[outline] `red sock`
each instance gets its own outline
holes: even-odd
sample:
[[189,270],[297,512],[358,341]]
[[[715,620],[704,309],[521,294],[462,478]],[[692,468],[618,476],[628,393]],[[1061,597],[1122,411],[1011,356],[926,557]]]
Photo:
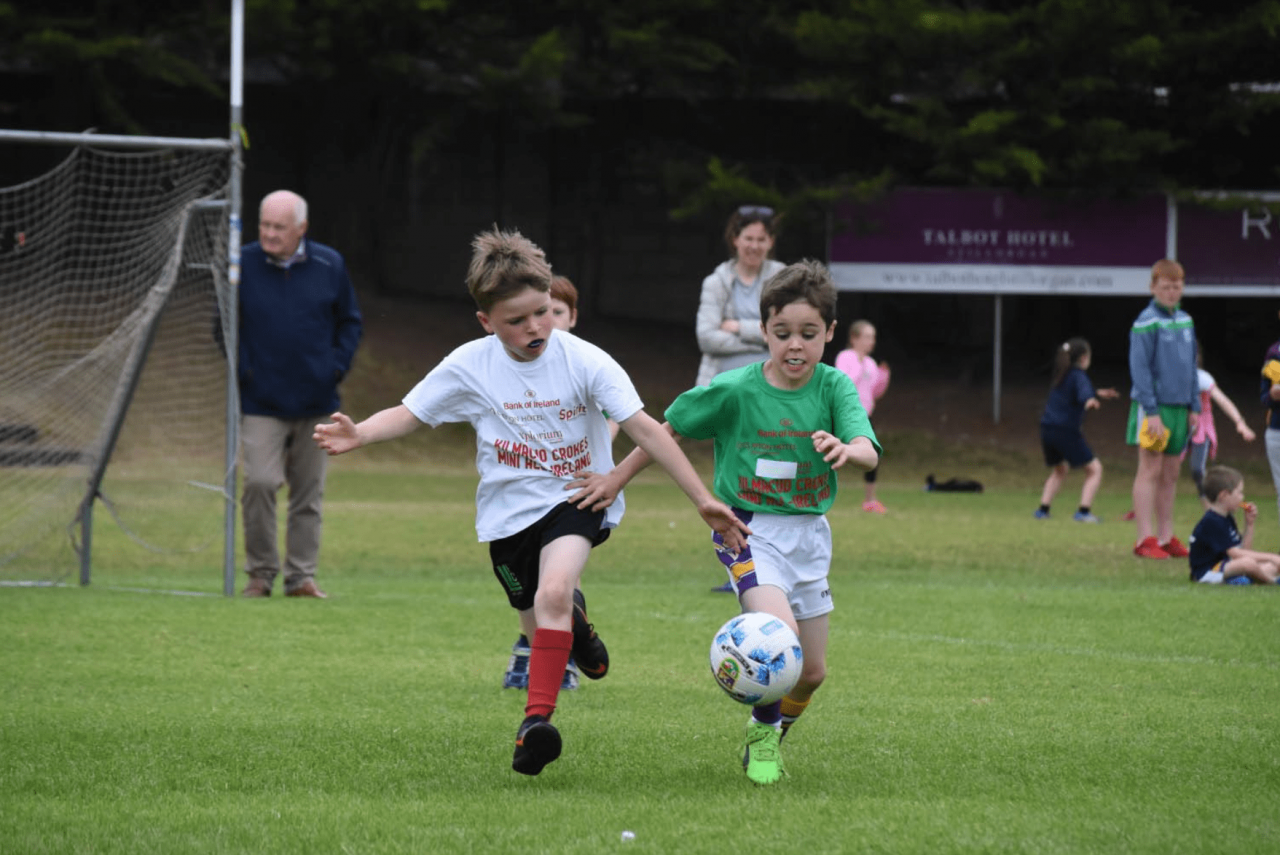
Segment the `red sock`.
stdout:
[[571,632],[538,627],[532,640],[529,667],[528,697],[525,711],[525,715],[540,715],[550,718],[555,708],[558,695],[570,655],[573,637]]

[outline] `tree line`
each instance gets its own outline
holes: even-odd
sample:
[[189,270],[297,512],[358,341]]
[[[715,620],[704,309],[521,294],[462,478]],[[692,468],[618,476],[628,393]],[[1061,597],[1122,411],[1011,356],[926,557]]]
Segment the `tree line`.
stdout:
[[[595,124],[601,107],[662,102],[715,105],[720,130],[667,128],[622,151],[667,184],[676,217],[746,196],[790,208],[874,195],[893,185],[1004,187],[1037,193],[1125,195],[1201,188],[1262,189],[1276,184],[1273,148],[1280,84],[1272,79],[1280,3],[1047,0],[1040,2],[928,2],[924,0],[821,0],[809,3],[696,0],[498,2],[486,0],[246,0],[246,68],[249,78],[327,93],[322,109],[351,112],[366,142],[398,158],[423,159],[477,121],[492,121],[509,133],[573,133]],[[149,133],[151,119],[140,105],[160,93],[217,107],[226,102],[230,4],[224,0],[50,0],[35,7],[0,1],[0,74],[50,78],[71,102],[63,115],[102,132]],[[18,127],[32,112],[21,87],[10,86],[0,103],[7,124]],[[431,110],[401,109],[424,102]]]

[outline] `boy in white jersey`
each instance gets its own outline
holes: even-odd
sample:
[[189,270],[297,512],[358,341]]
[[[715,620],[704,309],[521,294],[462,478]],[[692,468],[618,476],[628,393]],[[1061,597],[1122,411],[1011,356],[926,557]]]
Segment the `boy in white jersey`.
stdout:
[[[752,528],[750,546],[741,550],[715,536],[717,555],[726,568],[744,611],[768,612],[787,622],[796,631],[803,648],[803,669],[798,683],[782,701],[754,708],[747,728],[743,764],[748,778],[759,785],[778,782],[783,772],[779,747],[782,736],[808,705],[814,692],[823,683],[831,601],[828,579],[832,538],[825,514],[837,494],[837,470],[847,463],[868,471],[877,465],[881,449],[850,377],[821,361],[825,344],[833,339],[837,293],[827,268],[812,260],[787,266],[766,284],[761,296],[762,331],[769,351],[768,361],[721,373],[707,387],[696,387],[680,395],[666,411],[666,428],[678,437],[714,438],[715,489]],[[607,475],[583,475],[577,500],[582,507],[603,508],[649,460],[639,448]]]
[[[552,326],[561,330],[570,332],[576,327],[578,295],[577,289],[566,276],[558,275],[552,277],[550,289],[550,311]],[[522,629],[512,648],[508,666],[503,678],[503,688],[513,688],[528,689],[528,666],[530,651],[529,639]],[[561,691],[577,689],[579,669],[571,656],[561,684]],[[574,616],[577,627],[585,621],[585,601],[580,609],[575,608]],[[616,439],[620,426],[609,417],[607,420],[611,439]],[[586,676],[590,679],[601,679],[607,670],[607,662],[605,670],[586,670]],[[575,591],[575,604],[583,599],[580,591]]]
[[534,776],[561,754],[561,736],[550,721],[571,651],[580,667],[601,677],[608,666],[607,652],[585,617],[585,603],[574,595],[591,549],[603,541],[622,516],[622,502],[604,511],[584,510],[565,500],[567,484],[590,468],[612,468],[611,437],[602,409],[608,411],[633,441],[653,455],[687,494],[705,521],[732,546],[743,547],[749,528],[709,492],[670,435],[646,412],[628,376],[607,353],[567,332],[552,331],[549,292],[552,274],[541,249],[517,233],[492,230],[476,237],[467,280],[481,326],[490,335],[459,346],[410,391],[399,406],[380,411],[359,424],[336,412],[331,424],[316,425],[314,440],[331,455],[402,436],[424,424],[470,421],[477,434],[477,535],[489,544],[493,568],[532,643],[526,715],[518,730],[512,767],[518,772]]

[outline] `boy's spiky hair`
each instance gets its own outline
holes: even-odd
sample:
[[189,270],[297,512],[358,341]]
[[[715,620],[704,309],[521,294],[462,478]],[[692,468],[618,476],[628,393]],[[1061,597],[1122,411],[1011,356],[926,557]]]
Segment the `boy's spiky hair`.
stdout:
[[503,231],[495,227],[477,235],[473,242],[473,253],[467,276],[467,287],[480,311],[487,313],[495,303],[513,296],[528,288],[548,292],[553,274],[543,251],[535,244],[516,231]]
[[816,308],[828,328],[836,321],[837,292],[830,273],[826,266],[816,260],[806,259],[787,266],[766,283],[762,292],[760,306],[762,320],[767,323],[772,314],[795,302],[804,302]]

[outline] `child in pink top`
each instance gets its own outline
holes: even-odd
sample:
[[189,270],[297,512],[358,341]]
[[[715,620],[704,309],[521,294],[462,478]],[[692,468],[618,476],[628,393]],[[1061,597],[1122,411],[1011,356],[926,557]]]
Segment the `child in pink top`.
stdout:
[[1247,425],[1238,409],[1230,399],[1218,386],[1212,375],[1203,369],[1201,352],[1197,346],[1197,376],[1201,406],[1201,415],[1189,438],[1187,447],[1183,453],[1184,457],[1190,457],[1192,474],[1202,506],[1207,508],[1211,502],[1203,493],[1203,483],[1207,462],[1216,458],[1218,439],[1213,413],[1213,403],[1217,404],[1219,409],[1233,421],[1240,436],[1249,443],[1257,436]]
[[[835,367],[849,376],[856,386],[861,403],[869,417],[873,412],[877,401],[887,391],[891,374],[889,365],[884,362],[877,363],[871,356],[876,344],[876,328],[868,320],[856,320],[849,326],[848,348],[840,351],[835,360]],[[876,497],[877,467],[864,473],[865,497],[862,509],[869,512],[884,514],[887,509]]]

